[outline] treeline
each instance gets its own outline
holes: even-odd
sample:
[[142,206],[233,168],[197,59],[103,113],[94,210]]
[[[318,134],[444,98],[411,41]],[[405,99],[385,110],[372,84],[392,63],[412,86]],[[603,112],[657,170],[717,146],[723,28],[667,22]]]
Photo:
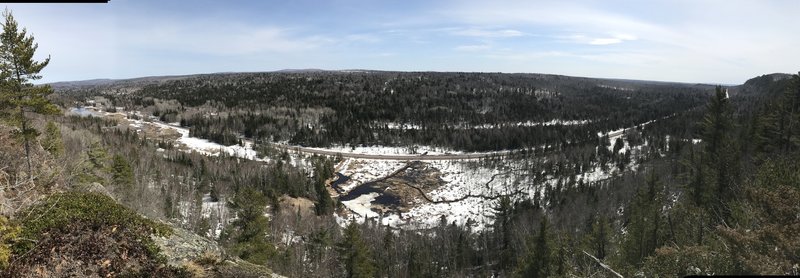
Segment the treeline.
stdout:
[[[624,173],[618,177],[589,186],[572,185],[548,192],[544,198],[518,202],[503,199],[494,209],[495,223],[489,230],[474,232],[463,226],[450,225],[444,216],[438,227],[423,231],[395,231],[369,221],[348,226],[341,236],[329,232],[336,224],[318,224],[306,228],[308,237],[276,255],[276,267],[293,276],[323,276],[343,274],[352,277],[432,277],[475,276],[528,277],[615,276],[615,272],[625,276],[673,276],[727,274],[782,274],[797,275],[799,230],[796,217],[800,211],[800,164],[795,159],[800,153],[800,100],[800,76],[792,76],[778,95],[762,95],[757,102],[744,104],[765,108],[750,109],[738,107],[737,96],[729,97],[720,87],[693,119],[673,118],[642,128],[642,140],[647,141],[651,161],[641,164],[638,171]],[[693,121],[678,132],[689,136],[664,138],[663,133],[688,122]],[[579,164],[554,163],[547,167],[572,173]],[[581,151],[570,155],[569,161],[580,161]],[[697,144],[686,138],[701,140]]]
[[[207,158],[169,150],[165,153],[152,152],[153,164],[132,164],[135,176],[137,169],[163,169],[162,180],[181,186],[167,190],[174,196],[216,194],[233,202],[227,207],[242,218],[228,226],[220,239],[236,255],[256,263],[269,265],[282,274],[297,277],[444,277],[461,276],[544,277],[611,275],[678,276],[697,274],[797,274],[796,268],[800,227],[795,223],[800,201],[800,165],[795,160],[800,150],[800,77],[783,78],[763,77],[727,92],[719,87],[712,97],[705,96],[704,105],[627,132],[620,141],[594,137],[594,143],[575,144],[557,151],[529,154],[530,168],[539,172],[534,179],[537,184],[551,178],[557,180],[530,201],[504,199],[490,212],[495,218],[493,227],[480,231],[451,224],[452,219],[443,218],[439,227],[417,231],[402,231],[381,226],[370,220],[342,229],[331,215],[336,201],[325,199],[319,182],[331,174],[331,162],[317,161],[312,174],[296,171],[284,162],[262,165],[230,158]],[[282,192],[315,200],[315,215],[273,210],[281,206],[273,198]],[[631,163],[638,166],[608,179],[587,185],[574,176],[596,166],[624,168]],[[147,144],[145,140],[119,140],[116,136],[136,136],[104,127],[100,120],[82,119],[99,123],[77,127],[112,136],[108,143]],[[202,190],[193,189],[204,168],[214,187]],[[641,147],[643,155],[636,160],[626,159],[625,144]],[[272,218],[264,219],[263,206],[271,206]],[[482,163],[503,165],[502,161],[490,159]],[[134,151],[134,146],[111,148]],[[195,222],[205,231],[211,225]],[[129,153],[123,157],[141,157],[141,154]],[[537,155],[548,156],[546,160],[534,160]],[[193,217],[174,215],[176,220]],[[149,183],[136,180],[140,187]]]
[[[105,96],[115,105],[165,115],[195,129],[196,134],[223,144],[233,143],[233,134],[262,141],[283,141],[312,146],[328,146],[332,144],[399,145],[424,144],[469,151],[499,150],[587,140],[590,134],[625,127],[679,113],[702,104],[709,86],[634,82],[527,74],[461,73],[417,73],[379,72],[353,73],[321,72],[317,73],[254,73],[203,75],[174,80],[128,87],[127,91],[111,85],[105,90],[94,87],[63,90],[62,94],[84,97],[93,94]],[[553,120],[574,121],[589,121],[587,125],[523,127],[515,125],[520,122],[545,123]],[[416,125],[416,130],[399,130],[388,128],[387,123]],[[172,107],[159,106],[155,100],[177,100],[180,105]],[[485,129],[470,129],[482,125],[490,126]]]

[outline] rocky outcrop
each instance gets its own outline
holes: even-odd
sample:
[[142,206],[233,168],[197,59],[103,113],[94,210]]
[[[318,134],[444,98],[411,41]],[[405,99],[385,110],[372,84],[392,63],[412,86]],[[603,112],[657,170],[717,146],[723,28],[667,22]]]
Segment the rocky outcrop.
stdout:
[[162,254],[167,258],[167,263],[172,266],[180,267],[189,262],[193,262],[202,258],[222,260],[224,256],[223,250],[219,247],[217,243],[208,239],[181,228],[173,227],[173,233],[169,237],[151,236],[153,240],[160,249]]
[[274,273],[269,269],[263,266],[253,264],[234,257],[228,257],[223,250],[216,242],[181,228],[173,228],[173,232],[169,237],[151,236],[155,243],[161,250],[161,254],[166,257],[168,265],[181,268],[186,268],[196,276],[205,277],[284,277]]

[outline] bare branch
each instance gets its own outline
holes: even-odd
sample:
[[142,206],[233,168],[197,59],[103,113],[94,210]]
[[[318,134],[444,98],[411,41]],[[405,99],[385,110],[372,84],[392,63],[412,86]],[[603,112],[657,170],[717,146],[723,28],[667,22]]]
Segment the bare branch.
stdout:
[[622,275],[610,268],[611,267],[605,264],[600,260],[590,254],[585,251],[582,250],[582,252],[593,259],[602,267],[616,275],[617,277],[624,278]]

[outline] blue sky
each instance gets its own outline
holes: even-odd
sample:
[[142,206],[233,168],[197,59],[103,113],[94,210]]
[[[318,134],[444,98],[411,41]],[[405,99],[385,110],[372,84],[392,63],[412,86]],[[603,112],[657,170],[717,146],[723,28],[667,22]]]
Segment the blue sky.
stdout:
[[694,1],[682,0],[658,1],[415,1],[294,0],[290,1],[185,1],[111,0],[109,4],[6,4],[21,24],[34,34],[39,45],[39,57],[53,56],[51,63],[43,72],[43,82],[237,71],[270,71],[290,68],[359,69],[426,71],[526,72],[595,77],[730,84],[739,84],[752,77],[773,72],[796,73],[800,68],[800,1]]

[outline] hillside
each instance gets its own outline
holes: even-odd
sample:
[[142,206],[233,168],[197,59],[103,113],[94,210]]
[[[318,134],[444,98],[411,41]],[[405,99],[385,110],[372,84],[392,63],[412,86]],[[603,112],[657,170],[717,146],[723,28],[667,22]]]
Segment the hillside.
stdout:
[[219,1],[104,1],[74,5],[8,3],[0,21],[0,277],[323,277],[327,278],[508,277],[607,277],[800,276],[800,72],[796,73],[798,1],[752,1],[727,5],[697,1],[237,1],[236,5]]
[[[231,256],[270,267],[282,275],[297,277],[337,275],[357,263],[375,273],[405,276],[514,275],[524,273],[536,259],[546,255],[556,273],[584,276],[599,271],[611,276],[594,259],[623,274],[793,273],[796,228],[788,218],[793,213],[798,181],[796,163],[798,130],[784,124],[796,116],[790,110],[797,76],[764,75],[737,86],[717,89],[703,85],[615,81],[545,75],[363,72],[294,72],[202,75],[141,86],[124,81],[60,89],[52,100],[65,106],[63,117],[57,117],[58,132],[42,137],[36,156],[62,162],[36,165],[37,173],[56,172],[55,179],[36,181],[36,187],[79,188],[99,181],[121,203],[149,218],[164,221],[220,244]],[[368,129],[375,139],[363,144],[306,144],[328,152],[327,157],[299,148],[297,124],[324,134],[340,116]],[[517,145],[482,149],[489,156],[471,157],[475,152],[413,133],[448,134],[460,132],[480,143],[506,137],[518,129],[538,136],[517,138]],[[411,94],[420,100],[406,112],[348,113],[404,100],[397,94]],[[387,88],[390,93],[353,89],[398,79],[410,84]],[[506,108],[519,97],[538,90],[548,92],[517,110]],[[24,165],[14,161],[3,168],[12,181],[25,178]],[[60,133],[64,154],[48,154],[48,145]],[[423,118],[412,112],[441,106],[441,117]],[[278,127],[286,133],[285,140],[256,135]],[[231,133],[232,145],[205,134]],[[340,110],[337,96],[345,97],[354,104]],[[10,144],[5,154],[20,153],[20,145]],[[547,241],[547,253],[541,253],[534,242]],[[76,103],[86,105],[79,117],[71,107]],[[388,155],[385,159],[361,157],[357,154]],[[248,137],[246,126],[248,122],[257,123]],[[724,121],[719,130],[706,121]],[[249,97],[265,97],[257,107]],[[165,253],[175,240],[165,240]],[[210,99],[206,102],[193,102],[200,96]],[[767,211],[781,212],[766,218]],[[362,258],[349,262],[348,255]]]

